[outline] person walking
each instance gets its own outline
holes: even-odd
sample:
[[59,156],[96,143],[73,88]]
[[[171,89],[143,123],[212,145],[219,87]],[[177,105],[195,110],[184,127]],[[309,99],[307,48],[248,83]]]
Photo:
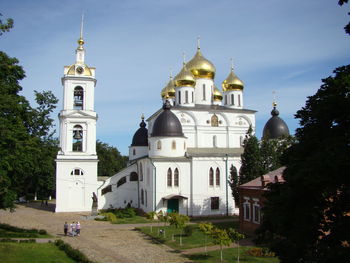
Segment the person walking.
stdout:
[[72,227],[72,236],[74,237],[76,234],[76,225],[74,221],[73,222],[71,225]]
[[80,235],[81,226],[79,220],[76,224],[76,232],[77,236],[81,236]]
[[68,230],[68,224],[66,221],[64,224],[64,235],[67,236]]

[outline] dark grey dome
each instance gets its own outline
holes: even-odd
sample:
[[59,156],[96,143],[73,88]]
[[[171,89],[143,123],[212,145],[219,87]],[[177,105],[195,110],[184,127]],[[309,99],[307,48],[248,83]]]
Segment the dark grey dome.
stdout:
[[179,120],[174,113],[171,112],[170,108],[171,108],[170,104],[167,100],[163,106],[163,112],[159,114],[154,123],[151,136],[154,137],[184,137],[183,131],[182,130],[182,126]]
[[268,120],[264,127],[263,132],[263,138],[268,139],[275,139],[284,136],[289,136],[289,129],[286,123],[279,117],[278,118],[279,112],[274,105],[273,111],[272,109],[271,113],[272,117]]
[[148,131],[146,127],[146,122],[145,124],[143,117],[142,120],[140,124],[140,128],[136,131],[133,137],[131,146],[148,146]]

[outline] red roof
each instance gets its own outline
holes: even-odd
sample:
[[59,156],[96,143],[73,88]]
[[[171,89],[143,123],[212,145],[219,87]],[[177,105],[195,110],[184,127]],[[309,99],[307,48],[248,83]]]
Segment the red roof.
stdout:
[[283,171],[284,171],[286,167],[281,167],[277,169],[259,177],[253,180],[239,186],[239,188],[250,189],[266,189],[266,185],[270,183],[283,182],[285,181],[282,175],[283,175]]

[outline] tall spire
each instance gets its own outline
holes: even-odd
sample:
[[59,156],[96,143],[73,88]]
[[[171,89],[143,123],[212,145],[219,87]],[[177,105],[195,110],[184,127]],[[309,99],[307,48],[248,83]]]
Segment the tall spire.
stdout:
[[273,97],[273,101],[272,105],[275,109],[277,105],[276,98],[276,91],[274,91],[276,90],[272,91]]
[[230,58],[230,68],[232,72],[233,70],[234,67],[233,66],[233,58]]
[[76,49],[81,50],[85,49],[83,47],[84,42],[83,37],[83,27],[84,17],[84,13],[82,13],[81,21],[80,34],[80,38],[78,40],[79,47]]
[[197,50],[200,50],[200,36],[198,36],[197,39]]
[[184,52],[182,53],[183,59],[183,65],[186,65],[186,53]]

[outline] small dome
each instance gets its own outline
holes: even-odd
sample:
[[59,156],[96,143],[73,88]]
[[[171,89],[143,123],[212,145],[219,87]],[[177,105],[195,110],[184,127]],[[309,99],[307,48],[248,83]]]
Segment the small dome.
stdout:
[[241,90],[243,90],[244,86],[243,82],[237,77],[233,71],[233,69],[231,66],[231,70],[228,76],[222,83],[222,87],[223,91]]
[[196,81],[192,74],[190,70],[188,70],[186,65],[184,62],[182,70],[178,73],[174,79],[175,85],[177,87],[194,87],[196,83]]
[[214,65],[202,55],[199,46],[195,55],[187,64],[187,68],[191,71],[195,78],[203,78],[214,79],[216,70]]
[[216,86],[217,85],[214,85],[214,89],[213,96],[214,101],[222,101],[223,97],[222,94]]
[[172,113],[170,109],[171,107],[169,101],[166,101],[163,106],[163,112],[159,114],[159,115],[154,122],[151,137],[184,137],[183,131],[182,130],[182,126],[179,120],[174,113]]
[[170,78],[170,79],[167,85],[167,86],[162,89],[161,94],[162,99],[176,98],[175,97],[175,84],[173,79],[171,75]]
[[144,122],[144,118],[142,115],[142,120],[140,124],[140,128],[136,131],[133,137],[131,146],[148,146],[148,130],[146,127],[146,123]]
[[84,64],[81,66],[76,64],[72,64],[74,65],[69,66],[69,68],[67,72],[67,75],[77,75],[77,69],[82,69],[81,73],[78,74],[81,74],[83,76],[92,76],[92,73],[90,68],[85,64]]
[[276,108],[277,103],[276,105],[274,102],[273,106],[274,106],[272,111],[271,112],[272,117],[268,120],[264,127],[263,132],[263,138],[268,139],[275,139],[284,136],[289,136],[289,129],[286,123],[279,117],[278,118],[279,112]]

